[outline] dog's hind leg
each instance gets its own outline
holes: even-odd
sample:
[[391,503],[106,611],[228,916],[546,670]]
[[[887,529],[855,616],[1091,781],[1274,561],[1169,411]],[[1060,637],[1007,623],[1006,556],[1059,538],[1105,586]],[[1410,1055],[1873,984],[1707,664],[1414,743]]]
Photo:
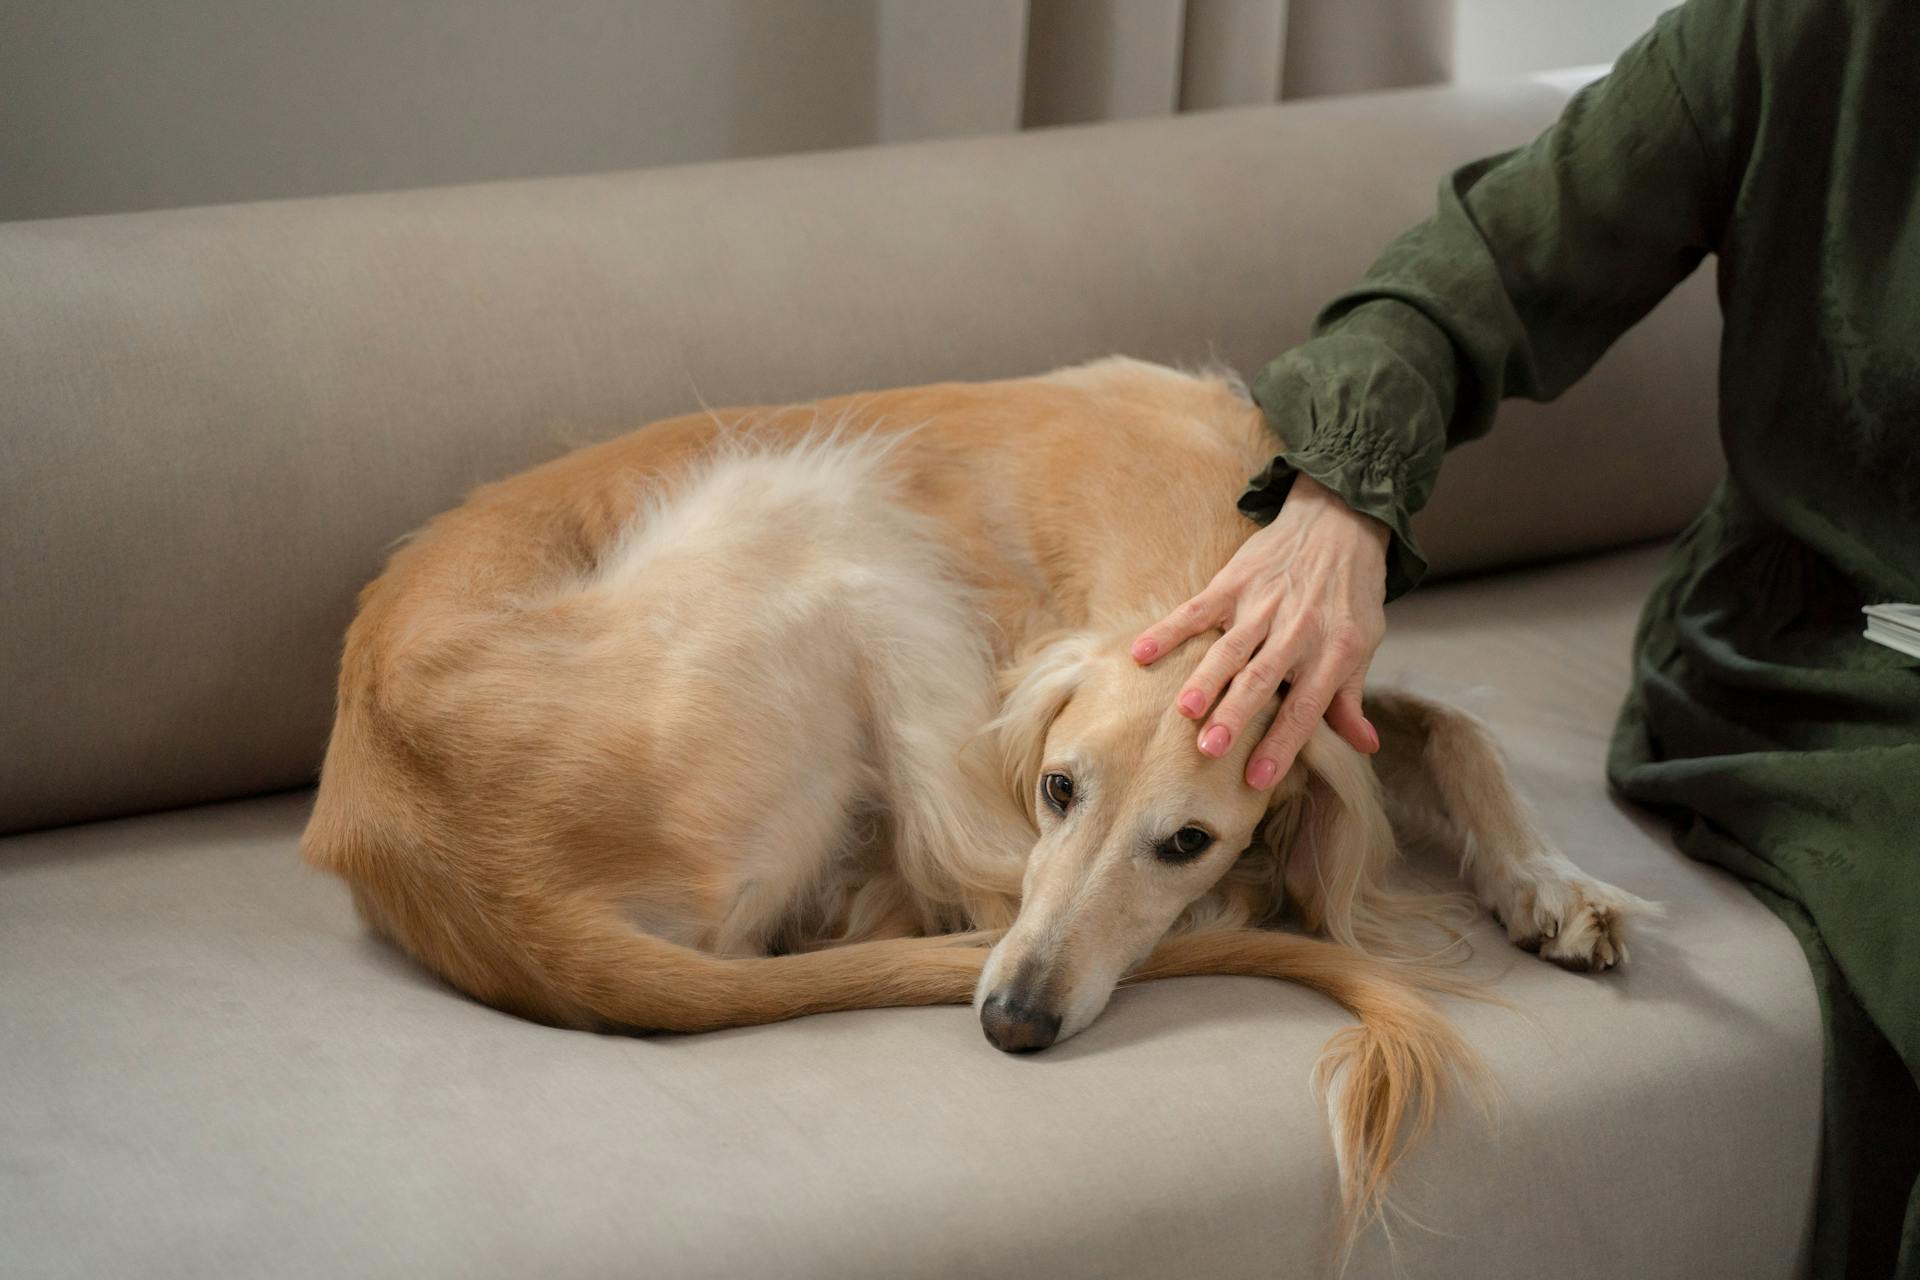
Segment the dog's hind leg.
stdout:
[[1381,733],[1382,749],[1375,759],[1392,821],[1402,840],[1435,843],[1455,853],[1476,897],[1502,923],[1513,943],[1561,966],[1580,971],[1600,971],[1626,961],[1625,926],[1630,917],[1651,913],[1652,906],[1583,872],[1542,834],[1512,784],[1498,747],[1485,727],[1464,712],[1399,690],[1369,690],[1364,701],[1367,715]]

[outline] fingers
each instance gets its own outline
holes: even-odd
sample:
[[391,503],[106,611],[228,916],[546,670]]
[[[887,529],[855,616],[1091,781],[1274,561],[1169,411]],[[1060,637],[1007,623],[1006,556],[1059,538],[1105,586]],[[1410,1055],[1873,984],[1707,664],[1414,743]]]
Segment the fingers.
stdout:
[[1192,637],[1212,629],[1225,628],[1231,619],[1233,603],[1231,596],[1219,594],[1209,587],[1139,635],[1129,651],[1136,662],[1148,666]]
[[[1182,715],[1195,720],[1202,718],[1231,681],[1244,675],[1266,635],[1264,624],[1250,622],[1235,625],[1210,647],[1176,699],[1176,706]],[[1267,691],[1268,697],[1277,688],[1280,677],[1276,676],[1273,684]],[[1225,750],[1223,745],[1220,750],[1208,752],[1216,756]]]
[[1225,754],[1233,742],[1239,739],[1247,724],[1273,697],[1288,676],[1293,647],[1276,640],[1271,640],[1233,676],[1230,685],[1199,736],[1199,748],[1205,754],[1217,757]]
[[1347,680],[1335,695],[1326,715],[1327,721],[1341,737],[1357,750],[1365,754],[1371,754],[1378,751],[1380,743],[1377,731],[1364,714],[1362,696],[1366,670],[1363,666]]
[[1248,785],[1260,790],[1268,789],[1291,768],[1297,756],[1315,732],[1333,700],[1341,691],[1340,677],[1344,673],[1334,664],[1324,661],[1309,678],[1296,682],[1283,701],[1279,713],[1263,738],[1250,755],[1245,775]]

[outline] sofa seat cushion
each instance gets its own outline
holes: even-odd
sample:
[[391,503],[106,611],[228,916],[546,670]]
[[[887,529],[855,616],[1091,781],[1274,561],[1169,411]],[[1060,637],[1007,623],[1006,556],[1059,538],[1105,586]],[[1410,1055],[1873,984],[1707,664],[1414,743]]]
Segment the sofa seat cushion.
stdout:
[[[291,795],[16,837],[0,843],[0,1247],[10,1273],[37,1276],[996,1276],[1315,1275],[1335,1206],[1332,1146],[1307,1081],[1315,1055],[1346,1018],[1306,990],[1244,978],[1189,979],[1122,991],[1096,1026],[1048,1054],[1016,1059],[991,1049],[964,1008],[857,1012],[699,1037],[640,1039],[552,1031],[461,999],[362,933],[341,886],[304,868],[294,852],[308,798]],[[1792,936],[1738,884],[1677,854],[1656,827],[1610,800],[1601,775],[1607,732],[1625,684],[1630,630],[1659,555],[1645,550],[1434,588],[1395,604],[1376,675],[1454,697],[1493,724],[1549,829],[1584,867],[1669,908],[1633,940],[1631,965],[1605,977],[1574,976],[1512,951],[1487,925],[1470,965],[1514,1005],[1448,1004],[1502,1086],[1492,1122],[1454,1107],[1399,1181],[1400,1203],[1420,1224],[1365,1241],[1348,1275],[1596,1277],[1793,1274],[1802,1262],[1819,1122],[1820,1025],[1812,984]]]

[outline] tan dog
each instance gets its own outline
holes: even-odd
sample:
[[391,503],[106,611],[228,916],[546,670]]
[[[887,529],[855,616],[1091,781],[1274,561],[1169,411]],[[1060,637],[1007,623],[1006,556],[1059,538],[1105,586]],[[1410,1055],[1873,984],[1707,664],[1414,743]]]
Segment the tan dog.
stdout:
[[[1468,1053],[1415,988],[1449,983],[1405,958],[1446,903],[1389,889],[1395,820],[1460,851],[1476,894],[1520,942],[1575,968],[1603,968],[1625,957],[1618,930],[1636,901],[1579,873],[1526,820],[1488,738],[1462,714],[1402,694],[1373,694],[1366,710],[1384,734],[1379,773],[1324,728],[1269,795],[1241,782],[1253,730],[1222,760],[1202,756],[1172,701],[1205,647],[1197,640],[1146,671],[1126,658],[1125,641],[1208,580],[1251,529],[1231,500],[1275,447],[1259,413],[1229,381],[1116,359],[1028,380],[896,390],[793,408],[720,412],[668,421],[483,489],[412,539],[364,594],[345,649],[335,728],[303,853],[348,881],[369,924],[462,990],[504,1009],[563,1026],[692,1032],[829,1010],[975,1000],[988,1039],[1005,1050],[1040,1049],[1092,1022],[1119,980],[1215,972],[1287,977],[1326,993],[1360,1018],[1323,1057],[1351,1224],[1376,1211],[1391,1166]],[[1264,929],[1287,907],[1316,938]]]

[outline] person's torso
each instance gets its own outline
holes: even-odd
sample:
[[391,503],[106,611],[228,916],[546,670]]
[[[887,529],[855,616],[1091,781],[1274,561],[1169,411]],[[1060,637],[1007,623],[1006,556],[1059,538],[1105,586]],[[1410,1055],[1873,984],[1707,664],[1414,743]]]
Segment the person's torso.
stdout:
[[1751,118],[1750,142],[1720,252],[1720,280],[1725,316],[1721,419],[1732,484],[1746,508],[1800,543],[1844,580],[1859,601],[1920,599],[1920,5],[1897,0],[1816,0],[1812,3],[1756,5],[1753,44],[1758,63],[1757,100],[1741,104]]

